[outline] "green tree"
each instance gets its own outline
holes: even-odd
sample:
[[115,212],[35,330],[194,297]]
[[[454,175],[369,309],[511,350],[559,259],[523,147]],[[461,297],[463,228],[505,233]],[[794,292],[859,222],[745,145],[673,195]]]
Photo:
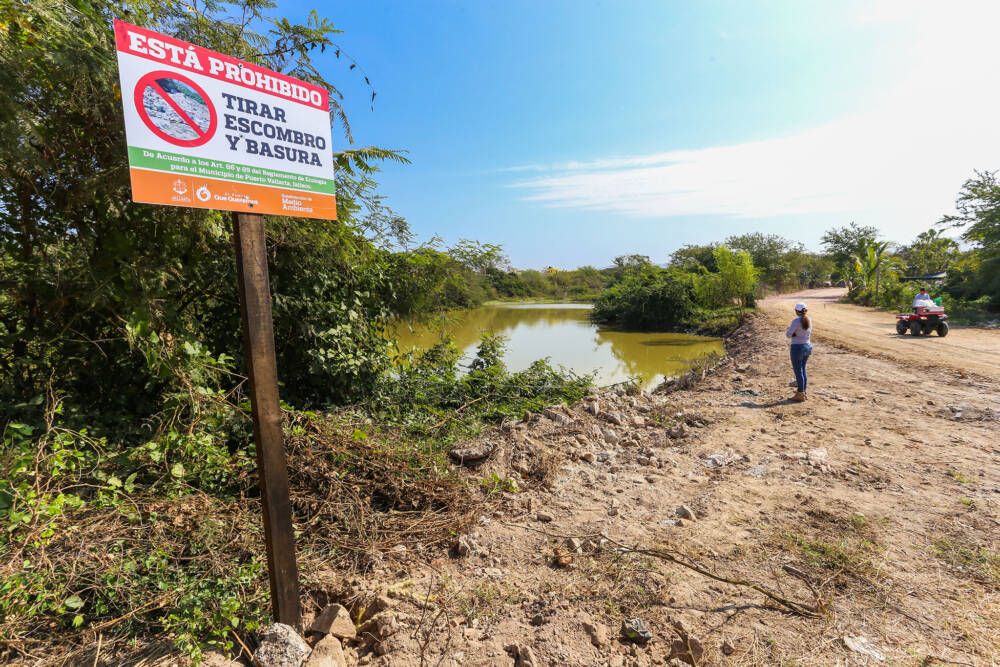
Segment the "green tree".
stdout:
[[821,242],[827,254],[834,262],[836,266],[849,269],[853,264],[853,257],[862,252],[866,244],[877,241],[878,233],[877,228],[870,226],[859,226],[853,221],[849,225],[829,230],[822,237]]
[[962,239],[977,244],[990,251],[1000,251],[1000,182],[997,177],[997,172],[977,172],[974,177],[965,182],[956,200],[957,215],[945,215],[938,224],[962,230]]
[[758,270],[760,280],[768,286],[780,290],[799,286],[799,274],[804,263],[803,259],[804,249],[801,243],[794,242],[778,235],[756,232],[729,237],[724,244],[734,250],[744,250],[749,253],[754,266]]
[[958,243],[950,238],[943,236],[940,230],[931,229],[919,234],[913,243],[901,249],[900,254],[906,263],[907,272],[911,275],[917,276],[947,271],[960,254],[960,249]]
[[890,243],[882,241],[864,242],[857,254],[852,257],[854,273],[857,279],[854,289],[856,294],[863,300],[872,302],[876,306],[880,305],[880,289],[882,279],[891,275],[897,277],[903,265],[901,260],[889,253]]
[[703,302],[717,307],[734,306],[741,312],[746,304],[752,300],[758,277],[758,273],[747,250],[734,251],[725,245],[716,246],[713,255],[717,271],[701,277],[700,283]]

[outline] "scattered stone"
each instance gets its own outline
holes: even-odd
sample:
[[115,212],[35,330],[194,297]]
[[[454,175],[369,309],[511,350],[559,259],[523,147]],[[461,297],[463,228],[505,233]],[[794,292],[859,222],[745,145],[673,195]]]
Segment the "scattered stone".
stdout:
[[460,535],[453,546],[452,550],[455,555],[459,557],[465,557],[471,554],[477,553],[479,551],[479,547],[471,537],[467,535]]
[[620,414],[613,412],[609,412],[605,414],[605,419],[612,424],[620,426],[624,424],[624,420],[622,418]]
[[613,429],[607,428],[602,430],[602,436],[605,442],[612,445],[619,443],[620,438],[619,436]]
[[449,452],[449,456],[457,465],[475,465],[483,461],[493,454],[494,448],[492,444],[484,442],[480,442],[468,446],[452,448]]
[[598,400],[595,399],[591,401],[584,404],[584,409],[589,413],[595,416],[599,415],[601,411],[600,404]]
[[619,508],[616,506],[612,506],[607,509],[607,513],[609,517],[613,517],[618,516],[619,512]]
[[554,518],[552,515],[546,512],[537,512],[536,515],[536,520],[540,522],[547,523],[552,522]]
[[601,623],[583,622],[583,628],[588,635],[592,644],[597,648],[601,648],[609,644],[609,634],[607,626]]
[[599,462],[605,462],[609,461],[611,457],[611,453],[605,450],[597,452],[596,457]]
[[735,648],[728,640],[724,640],[720,648],[723,654],[727,656],[731,655],[735,652]]
[[515,663],[515,667],[541,667],[541,665],[535,657],[530,646],[522,644],[517,646],[517,659]]
[[571,537],[566,540],[566,547],[573,553],[580,554],[583,550],[583,543],[581,539]]
[[828,451],[824,448],[817,448],[808,451],[806,458],[808,462],[815,467],[822,467],[827,466]]
[[586,451],[579,455],[579,459],[583,461],[589,463],[594,463],[596,459],[596,455],[590,451]]
[[716,453],[704,457],[702,463],[708,467],[713,468],[718,468],[723,467],[736,461],[740,458],[731,451],[726,451],[728,452]]
[[680,639],[673,640],[671,644],[671,649],[670,658],[695,666],[704,664],[702,660],[704,653],[704,648],[698,640],[683,632]]
[[639,415],[633,415],[631,420],[634,427],[640,428],[645,426],[645,418]]
[[670,438],[674,439],[678,439],[686,437],[688,433],[688,429],[685,423],[680,423],[669,429],[668,434]]
[[347,609],[338,603],[325,607],[310,626],[309,632],[333,636],[343,639],[353,639],[358,635],[354,624]]
[[568,416],[557,410],[552,408],[546,408],[543,412],[544,416],[561,426],[569,424],[571,420]]
[[692,521],[696,521],[698,519],[692,509],[685,505],[680,505],[675,511],[675,513],[678,517]]
[[767,467],[763,464],[759,464],[759,465],[749,468],[746,472],[747,475],[760,479],[765,477],[767,473]]
[[622,622],[621,633],[623,640],[634,643],[645,644],[652,639],[652,634],[641,619],[637,618],[626,619]]
[[300,667],[310,652],[309,646],[301,636],[290,626],[280,623],[273,623],[262,630],[259,646],[254,656],[254,660],[262,667]]
[[347,667],[347,660],[342,647],[340,640],[332,635],[327,635],[320,640],[314,647],[303,667]]
[[844,636],[842,640],[846,647],[852,651],[873,659],[879,662],[884,662],[886,658],[879,650],[877,650],[870,640],[863,636]]

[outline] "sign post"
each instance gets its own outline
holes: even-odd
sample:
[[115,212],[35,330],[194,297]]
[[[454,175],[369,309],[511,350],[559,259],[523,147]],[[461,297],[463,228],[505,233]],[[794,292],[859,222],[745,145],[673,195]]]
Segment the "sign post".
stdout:
[[232,212],[233,237],[236,255],[243,338],[248,376],[267,556],[273,617],[278,621],[296,628],[300,619],[298,580],[286,463],[283,444],[266,251],[266,241],[263,216]]
[[328,92],[324,88],[115,19],[114,24],[133,198],[137,202],[231,211],[244,342],[274,619],[295,627],[300,621],[298,580],[287,468],[283,444],[263,214],[336,220],[336,202]]

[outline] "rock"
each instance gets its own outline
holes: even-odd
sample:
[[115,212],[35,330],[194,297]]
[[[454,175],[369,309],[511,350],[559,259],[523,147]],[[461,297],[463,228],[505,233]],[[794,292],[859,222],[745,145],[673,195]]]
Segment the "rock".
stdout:
[[596,457],[599,462],[605,462],[609,461],[612,455],[609,451],[604,450],[597,452]]
[[452,552],[459,557],[465,557],[471,554],[477,553],[479,551],[479,547],[471,537],[467,535],[460,535],[452,547]]
[[877,650],[870,640],[863,636],[845,636],[842,640],[845,645],[849,650],[873,659],[879,662],[884,662],[886,658],[881,652]]
[[626,619],[622,622],[621,633],[623,640],[634,643],[645,644],[652,639],[652,634],[641,619],[637,618]]
[[760,479],[766,476],[767,472],[767,467],[762,464],[749,468],[746,472],[747,475]]
[[304,667],[347,667],[347,660],[342,647],[340,640],[332,635],[327,635],[320,640],[314,647],[309,657],[304,664]]
[[372,619],[374,623],[376,635],[383,640],[395,634],[400,628],[400,623],[396,616],[392,613],[386,611],[378,614]]
[[565,425],[570,423],[571,419],[566,415],[552,408],[546,408],[543,412],[544,416],[559,425]]
[[530,646],[522,644],[517,646],[517,659],[515,663],[515,667],[541,667],[541,663],[536,659]]
[[685,423],[679,423],[669,429],[668,434],[670,438],[674,439],[678,439],[686,437],[688,433],[688,429]]
[[702,659],[704,655],[704,648],[700,642],[695,638],[690,636],[680,621],[675,621],[673,624],[679,639],[672,640],[669,658],[679,660],[685,663],[696,666],[704,664]]
[[601,411],[600,404],[598,400],[595,399],[591,401],[584,404],[584,410],[589,413],[595,416],[599,415]]
[[645,418],[639,415],[633,415],[631,420],[634,427],[640,428],[645,426]]
[[827,461],[828,454],[826,448],[814,448],[816,449],[809,450],[806,456],[807,462],[814,467],[826,470],[829,469],[828,460]]
[[613,445],[618,443],[620,439],[619,435],[612,429],[608,428],[602,430],[602,436],[603,440],[609,444]]
[[290,626],[280,623],[273,623],[262,630],[259,646],[254,656],[254,660],[262,667],[300,667],[310,652],[310,648],[303,638]]
[[466,446],[453,448],[448,452],[449,456],[457,465],[474,465],[480,463],[493,454],[494,448],[491,443],[481,442]]
[[570,550],[573,553],[579,554],[582,553],[583,541],[577,538],[568,538],[566,541],[566,548]]
[[716,468],[725,466],[735,462],[739,458],[731,451],[715,453],[705,457],[702,462],[708,467]]
[[357,635],[357,630],[346,608],[338,604],[334,604],[325,607],[309,628],[309,632],[332,635],[342,639],[354,639]]
[[696,521],[697,519],[696,515],[687,505],[682,505],[675,509],[675,514],[679,517],[683,519],[687,519],[691,521]]
[[592,644],[597,648],[601,648],[609,644],[609,634],[607,626],[600,623],[584,622],[583,627],[585,631],[588,635]]
[[554,517],[550,514],[545,512],[538,512],[536,515],[536,520],[540,522],[547,523],[552,522]]
[[605,419],[612,424],[620,426],[624,424],[624,420],[622,418],[620,414],[613,412],[609,412],[605,414]]
[[590,451],[586,451],[579,455],[580,460],[589,463],[593,463],[596,459],[596,455]]
[[724,640],[720,648],[723,654],[727,656],[731,655],[735,652],[735,648],[728,640]]

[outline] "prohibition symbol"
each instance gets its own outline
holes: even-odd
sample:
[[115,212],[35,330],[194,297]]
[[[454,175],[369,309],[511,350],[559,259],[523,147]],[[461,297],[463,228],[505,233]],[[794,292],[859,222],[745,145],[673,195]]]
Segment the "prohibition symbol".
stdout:
[[211,139],[217,127],[217,113],[206,92],[191,79],[179,73],[161,70],[150,72],[141,77],[135,86],[134,101],[139,116],[148,129],[161,139],[176,146],[189,147],[201,146]]

